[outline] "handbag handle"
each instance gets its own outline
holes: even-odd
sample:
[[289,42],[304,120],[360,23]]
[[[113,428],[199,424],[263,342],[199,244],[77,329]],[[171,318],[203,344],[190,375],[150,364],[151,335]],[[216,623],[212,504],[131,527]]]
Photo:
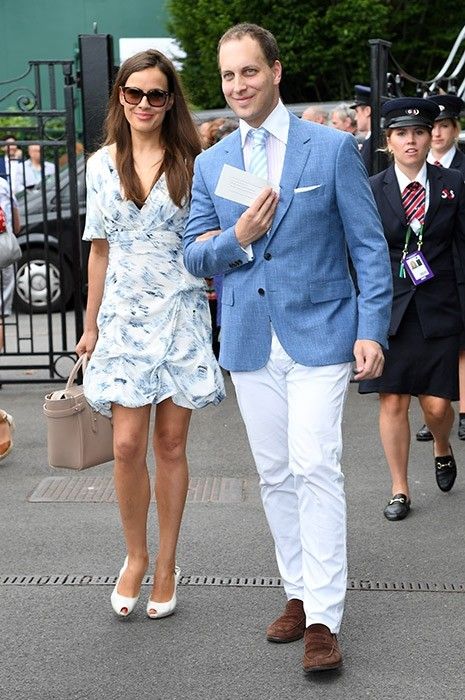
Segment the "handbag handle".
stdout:
[[87,353],[83,353],[78,359],[74,365],[71,371],[66,385],[66,389],[71,388],[75,382],[78,373],[81,368],[84,374],[86,369],[88,360]]

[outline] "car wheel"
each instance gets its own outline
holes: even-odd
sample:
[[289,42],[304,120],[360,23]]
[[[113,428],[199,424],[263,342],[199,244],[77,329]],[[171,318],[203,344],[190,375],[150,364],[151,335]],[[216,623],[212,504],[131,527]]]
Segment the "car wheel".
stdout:
[[47,265],[49,269],[50,281],[50,311],[55,312],[66,306],[71,299],[73,287],[71,270],[68,264],[64,262],[64,278],[62,284],[58,254],[49,250],[48,263],[43,249],[31,249],[28,253],[24,253],[17,266],[16,279],[15,299],[14,303],[17,311],[27,313],[43,313],[47,311],[48,307],[47,282]]

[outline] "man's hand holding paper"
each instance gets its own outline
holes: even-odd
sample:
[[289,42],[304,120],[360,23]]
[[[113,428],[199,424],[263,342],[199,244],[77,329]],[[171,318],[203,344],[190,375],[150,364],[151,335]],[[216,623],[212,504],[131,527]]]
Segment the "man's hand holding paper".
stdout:
[[269,182],[249,172],[225,164],[223,168],[215,190],[216,195],[244,205],[249,208],[240,216],[235,227],[236,236],[240,245],[244,248],[260,238],[270,229],[279,198],[279,194],[273,190]]
[[269,187],[262,191],[250,207],[241,215],[236,224],[235,229],[236,238],[243,249],[263,236],[271,227],[274,215],[279,199],[278,195],[273,189]]

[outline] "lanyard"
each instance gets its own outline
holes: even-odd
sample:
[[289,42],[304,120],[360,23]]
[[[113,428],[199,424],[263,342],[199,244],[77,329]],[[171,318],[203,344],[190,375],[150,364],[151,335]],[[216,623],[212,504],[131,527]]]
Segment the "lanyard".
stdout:
[[412,231],[417,237],[417,251],[420,251],[422,246],[423,240],[423,224],[419,225],[419,227],[415,226],[416,230],[413,229],[412,224],[414,220],[418,224],[419,224],[418,220],[414,219],[407,229],[405,239],[404,246],[401,259],[399,271],[399,278],[406,278],[405,265],[405,259],[407,255],[408,251],[408,247]]

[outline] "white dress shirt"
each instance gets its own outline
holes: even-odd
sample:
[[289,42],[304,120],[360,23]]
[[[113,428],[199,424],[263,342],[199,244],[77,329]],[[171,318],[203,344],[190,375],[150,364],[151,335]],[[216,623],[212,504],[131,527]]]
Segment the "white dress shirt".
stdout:
[[22,189],[22,162],[14,159],[10,159],[8,156],[4,156],[5,172],[9,179],[11,183],[11,187],[13,194],[17,192]]
[[[281,178],[288,137],[289,125],[290,120],[289,113],[280,99],[277,105],[270,114],[260,126],[266,129],[269,133],[266,143],[266,149],[268,169],[268,179],[274,188],[278,189]],[[251,138],[249,135],[251,128],[242,118],[239,122],[240,133],[245,169],[248,170],[251,156]]]
[[450,168],[452,162],[455,156],[456,150],[456,146],[454,145],[440,158],[435,158],[430,150],[426,160],[431,164],[435,164],[436,161],[439,161],[440,165],[446,168]]
[[[29,159],[24,162],[24,188],[32,187],[40,183],[42,178],[42,169],[39,167],[38,169],[33,166],[32,161]],[[48,161],[44,161],[44,175],[46,179],[49,176],[54,174],[55,169],[53,163]]]
[[[268,180],[275,190],[279,192],[279,188],[285,156],[288,137],[290,117],[288,111],[280,99],[275,108],[260,126],[266,129],[269,133],[266,143],[266,149],[268,172]],[[252,147],[252,139],[249,133],[252,127],[241,119],[239,123],[240,134],[245,170],[249,169]],[[242,248],[247,254],[250,260],[254,259],[252,244]]]
[[400,170],[396,164],[394,166],[395,172],[399,186],[401,194],[402,194],[407,185],[413,182],[419,182],[425,189],[425,215],[427,211],[429,206],[429,183],[427,177],[427,172],[426,161],[420,170],[417,174],[415,178],[411,179],[407,176]]

